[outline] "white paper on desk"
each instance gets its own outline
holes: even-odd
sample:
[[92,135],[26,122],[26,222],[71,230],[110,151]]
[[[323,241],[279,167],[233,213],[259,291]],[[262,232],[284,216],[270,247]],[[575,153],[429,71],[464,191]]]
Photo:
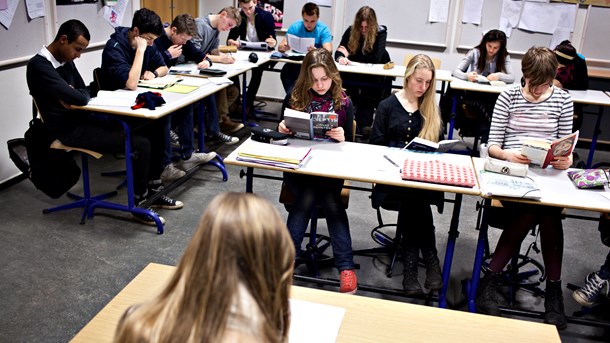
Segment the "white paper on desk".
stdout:
[[28,15],[29,18],[32,19],[45,16],[45,4],[44,0],[26,0],[25,2]]
[[213,84],[218,85],[229,84],[233,84],[233,83],[229,78],[225,77],[209,77],[211,78],[208,78]]
[[346,310],[343,308],[294,299],[290,299],[291,319],[290,323],[289,340],[290,343],[308,343],[312,342],[321,343],[332,343],[336,342],[339,330]]
[[182,85],[194,86],[201,87],[210,84],[214,84],[210,80],[210,78],[192,77],[184,77],[180,83]]
[[359,62],[351,61],[351,63],[345,66],[355,66],[368,67],[372,67],[373,65],[373,63],[363,63]]
[[290,46],[291,50],[302,53],[307,53],[309,48],[310,47],[315,46],[315,38],[305,38],[300,37],[290,34],[287,35],[288,45]]
[[127,107],[130,107],[135,104],[138,92],[130,91],[110,91],[100,90],[95,98],[91,98],[88,105],[99,106]]

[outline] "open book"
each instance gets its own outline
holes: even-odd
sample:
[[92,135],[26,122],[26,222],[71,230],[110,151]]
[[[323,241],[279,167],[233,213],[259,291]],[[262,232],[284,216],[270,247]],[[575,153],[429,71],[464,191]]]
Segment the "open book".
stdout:
[[174,75],[167,75],[165,76],[156,78],[149,80],[139,80],[138,85],[139,87],[143,87],[157,89],[164,89],[173,85],[177,82],[181,81],[182,79],[181,77]]
[[493,86],[505,86],[506,84],[505,82],[501,81],[492,81],[487,79],[487,77],[481,75],[477,75],[477,80],[475,80],[479,83],[485,84],[489,84]]
[[303,53],[307,53],[310,46],[315,46],[315,38],[307,38],[303,37],[303,38],[290,34],[289,34],[285,37],[287,38],[288,44],[293,51]]
[[338,114],[331,112],[317,112],[307,113],[286,108],[284,114],[285,126],[293,132],[295,137],[306,139],[330,139],[325,133],[329,130],[338,126]]
[[457,144],[460,140],[442,140],[437,143],[437,142],[430,141],[419,137],[415,137],[414,139],[407,143],[404,149],[413,150],[435,152],[447,152]]
[[532,164],[540,165],[542,168],[546,168],[555,157],[563,156],[567,156],[571,154],[578,140],[579,131],[574,132],[551,142],[542,139],[534,138],[526,138],[522,139],[522,143],[521,154],[522,154],[530,159]]

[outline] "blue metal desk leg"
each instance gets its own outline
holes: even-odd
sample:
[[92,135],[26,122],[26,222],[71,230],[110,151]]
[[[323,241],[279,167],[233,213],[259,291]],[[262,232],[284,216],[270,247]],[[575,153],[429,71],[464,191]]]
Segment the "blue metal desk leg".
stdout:
[[457,94],[454,94],[452,102],[452,106],[450,118],[450,123],[448,135],[448,139],[451,140],[453,136],[453,132],[454,130],[456,113],[457,101]]
[[602,114],[603,116],[604,107],[600,105],[595,127],[592,138],[591,142],[587,161],[586,168],[591,168],[593,158],[595,150],[599,132],[599,128],[601,124]]
[[447,308],[447,300],[446,296],[449,282],[452,261],[456,240],[459,235],[459,229],[458,231],[460,210],[461,210],[462,194],[456,194],[453,208],[452,217],[448,234],[448,238],[443,266],[442,277],[443,281],[443,285],[439,294],[439,308]]
[[491,200],[485,198],[484,203],[483,212],[475,255],[472,274],[467,290],[468,294],[468,308],[470,312],[474,313],[476,312],[475,303],[476,293],[480,276],[480,273],[484,257],[485,247],[487,243],[488,229],[488,214]]
[[[199,106],[199,110],[197,114],[198,116],[199,127],[198,134],[198,148],[200,152],[205,152],[205,124],[204,120],[205,114],[205,106],[203,102],[204,101],[200,101]],[[217,167],[221,172],[223,176],[223,181],[228,181],[228,176],[222,157],[217,155],[216,158],[206,163]]]

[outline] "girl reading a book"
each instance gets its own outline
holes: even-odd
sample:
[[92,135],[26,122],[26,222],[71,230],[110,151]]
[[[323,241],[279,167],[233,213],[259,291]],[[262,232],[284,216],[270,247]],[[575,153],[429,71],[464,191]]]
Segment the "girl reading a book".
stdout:
[[156,298],[142,304],[130,307],[119,321],[114,342],[287,342],[290,323],[289,295],[294,263],[294,250],[280,214],[272,204],[256,195],[245,193],[224,193],[215,197],[206,209],[199,222],[198,227],[168,283]]
[[[553,51],[547,48],[533,47],[527,51],[522,60],[523,79],[520,85],[508,88],[500,94],[494,110],[488,142],[488,155],[495,158],[528,165],[531,161],[520,153],[522,137],[536,137],[548,140],[553,140],[571,133],[573,106],[572,99],[568,93],[553,85],[558,63]],[[566,324],[561,285],[561,274],[563,250],[563,234],[561,216],[561,208],[548,206],[531,205],[514,202],[502,201],[503,210],[510,214],[503,223],[503,230],[490,263],[490,271],[482,280],[477,291],[476,306],[478,312],[496,315],[500,314],[497,290],[500,273],[509,261],[519,250],[521,243],[529,231],[538,225],[540,232],[543,258],[547,275],[545,301],[545,322],[555,325],[559,328],[565,328]],[[556,169],[564,170],[572,166],[572,155],[555,157],[549,164]]]
[[[298,255],[301,250],[301,244],[310,219],[315,206],[320,206],[326,217],[336,267],[339,271],[340,283],[340,292],[354,294],[357,289],[357,279],[355,273],[350,232],[347,214],[341,199],[341,191],[343,187],[344,180],[284,172],[284,181],[287,188],[294,196],[294,202],[288,216],[287,225],[291,235]],[[346,140],[353,140],[352,132],[353,122],[353,108],[350,100],[342,89],[342,81],[334,61],[330,53],[324,49],[316,49],[308,52],[303,61],[299,75],[291,92],[287,94],[282,111],[282,115],[285,107],[309,113],[316,112],[335,112],[338,116],[338,126],[327,131],[326,135],[335,141],[342,142]],[[291,134],[290,128],[286,127],[286,123],[283,119],[279,124],[278,131],[287,134]]]
[[[435,98],[435,67],[429,56],[421,54],[413,57],[406,67],[403,89],[381,102],[377,110],[369,142],[373,144],[402,148],[414,138],[418,137],[437,142],[443,137],[443,126]],[[431,204],[442,206],[444,197],[442,192],[382,185],[376,185],[373,191],[372,200],[374,209],[387,204],[398,203],[398,213],[397,228],[402,236],[404,271],[403,288],[406,295],[417,295],[423,292],[418,279],[418,258],[421,251],[427,271],[424,286],[430,290],[436,291],[442,288],[442,277],[437,253]]]
[[453,76],[460,79],[473,82],[477,82],[479,75],[485,78],[489,81],[502,81],[506,83],[514,83],[514,78],[510,58],[506,47],[507,41],[505,33],[500,30],[494,29],[487,32],[483,37],[479,45],[470,50],[453,72]]
[[[363,6],[357,11],[352,25],[347,28],[343,35],[339,46],[334,55],[336,62],[342,65],[349,65],[353,62],[364,63],[382,64],[390,61],[390,57],[386,49],[387,27],[378,23],[374,9],[368,6]],[[347,93],[354,102],[357,125],[358,129],[364,136],[368,136],[373,119],[373,114],[379,102],[386,96],[384,87],[365,86],[361,84],[384,84],[387,79],[383,77],[371,75],[365,75],[358,73],[341,73]]]

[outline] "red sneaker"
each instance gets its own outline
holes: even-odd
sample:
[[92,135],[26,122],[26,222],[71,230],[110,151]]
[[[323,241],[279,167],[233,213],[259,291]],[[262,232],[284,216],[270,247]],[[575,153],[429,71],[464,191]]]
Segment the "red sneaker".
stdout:
[[357,290],[357,279],[354,269],[346,270],[341,271],[339,275],[340,281],[340,292],[342,293],[355,294]]

